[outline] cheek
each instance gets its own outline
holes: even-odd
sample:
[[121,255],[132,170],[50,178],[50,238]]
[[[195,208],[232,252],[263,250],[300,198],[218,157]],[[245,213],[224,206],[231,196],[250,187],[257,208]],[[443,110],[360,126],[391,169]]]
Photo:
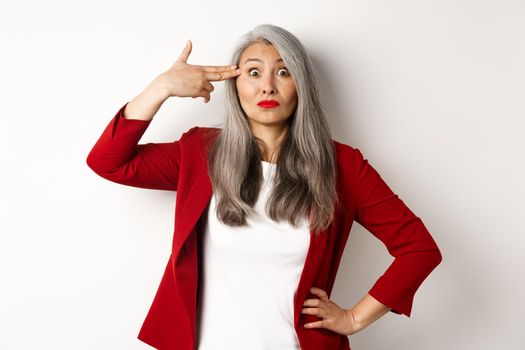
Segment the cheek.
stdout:
[[297,99],[297,92],[295,88],[296,87],[293,87],[291,93],[291,94],[293,97],[293,99]]
[[290,86],[292,87],[288,87],[287,90],[288,100],[289,100],[291,104],[293,104],[297,103],[297,92],[295,88],[295,86]]
[[252,96],[256,90],[253,86],[246,82],[241,80],[241,81],[238,80],[236,85],[239,96],[245,99],[252,98],[249,96]]
[[237,84],[237,92],[239,99],[241,105],[245,110],[250,107],[249,99],[250,101],[250,99],[246,85],[241,82]]
[[245,95],[245,88],[242,83],[237,82],[236,84],[237,92],[238,95],[241,100],[243,100]]
[[283,84],[281,87],[281,91],[285,91],[287,96],[291,99],[292,98],[296,95],[296,87],[294,83],[290,81],[288,81],[284,83]]

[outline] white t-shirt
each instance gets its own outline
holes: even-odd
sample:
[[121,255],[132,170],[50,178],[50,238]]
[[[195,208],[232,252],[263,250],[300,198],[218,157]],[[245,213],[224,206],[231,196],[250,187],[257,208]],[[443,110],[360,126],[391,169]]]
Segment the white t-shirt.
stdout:
[[287,222],[273,222],[263,210],[273,183],[277,164],[262,161],[264,183],[254,208],[258,214],[247,218],[248,226],[231,227],[218,221],[215,211],[216,200],[213,194],[209,207],[202,240],[203,258],[201,297],[198,307],[197,320],[197,332],[198,350],[283,350],[300,349],[293,324],[293,299],[303,268],[310,242],[310,232],[306,214],[296,229]]

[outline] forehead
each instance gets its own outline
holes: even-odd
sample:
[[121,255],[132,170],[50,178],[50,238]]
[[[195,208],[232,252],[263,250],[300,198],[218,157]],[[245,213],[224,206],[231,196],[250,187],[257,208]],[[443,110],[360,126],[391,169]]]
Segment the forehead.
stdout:
[[283,60],[273,45],[264,43],[255,43],[246,48],[243,52],[240,58],[240,63],[244,64],[248,62],[256,62],[260,63],[265,61],[269,61],[269,63],[278,63],[283,61]]

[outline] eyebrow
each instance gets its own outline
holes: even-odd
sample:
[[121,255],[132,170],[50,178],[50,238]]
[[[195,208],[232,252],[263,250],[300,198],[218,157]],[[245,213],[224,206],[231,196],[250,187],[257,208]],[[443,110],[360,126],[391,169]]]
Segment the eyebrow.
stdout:
[[[244,61],[244,65],[245,64],[250,61],[257,61],[262,63],[263,61],[259,59],[255,58],[248,58],[248,59]],[[275,61],[276,63],[284,60],[281,58],[280,58]]]

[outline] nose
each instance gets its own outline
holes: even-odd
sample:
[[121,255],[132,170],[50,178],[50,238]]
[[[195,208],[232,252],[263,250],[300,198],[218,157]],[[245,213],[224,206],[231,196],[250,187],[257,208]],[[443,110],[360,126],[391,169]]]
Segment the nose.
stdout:
[[275,94],[277,90],[275,84],[274,75],[271,73],[267,74],[265,74],[265,76],[261,79],[262,89],[264,94]]

